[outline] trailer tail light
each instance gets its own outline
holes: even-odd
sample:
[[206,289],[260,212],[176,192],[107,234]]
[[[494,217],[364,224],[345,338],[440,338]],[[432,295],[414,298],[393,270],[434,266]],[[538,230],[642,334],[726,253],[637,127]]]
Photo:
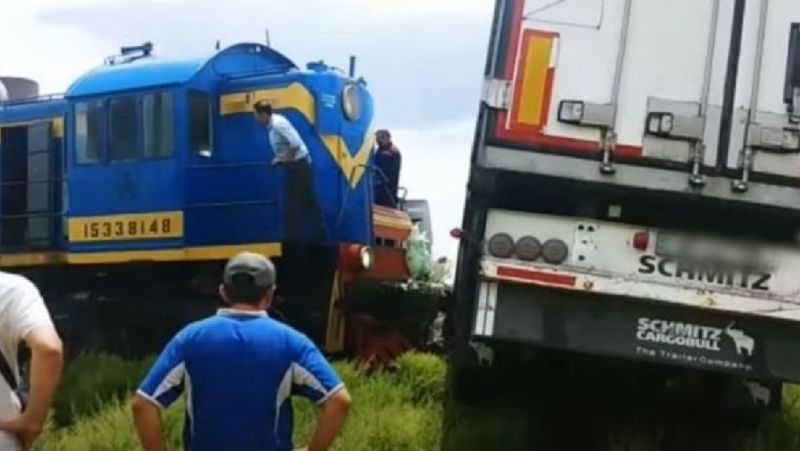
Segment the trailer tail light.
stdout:
[[489,254],[496,258],[508,258],[512,256],[514,252],[514,240],[509,234],[503,233],[497,233],[490,238],[487,244]]
[[542,250],[542,246],[539,240],[532,236],[524,236],[517,241],[515,245],[515,253],[521,260],[530,261],[535,261],[541,254]]
[[566,242],[556,239],[551,239],[542,244],[542,257],[545,262],[552,264],[558,264],[562,263],[567,259],[568,253],[568,248]]
[[641,251],[645,251],[649,248],[650,233],[647,231],[639,231],[634,234],[632,241],[632,246],[636,249]]

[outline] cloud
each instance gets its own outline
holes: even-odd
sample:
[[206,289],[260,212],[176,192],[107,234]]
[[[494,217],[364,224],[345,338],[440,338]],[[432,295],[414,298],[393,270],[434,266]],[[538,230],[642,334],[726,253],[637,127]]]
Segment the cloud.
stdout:
[[[283,0],[193,0],[189,2],[170,0],[147,1],[115,0],[93,3],[88,0],[68,0],[64,7],[55,9],[51,7],[39,11],[38,19],[49,25],[74,28],[90,35],[101,45],[105,55],[117,52],[119,46],[153,41],[157,53],[167,55],[193,54],[212,50],[217,38],[225,45],[243,41],[264,42],[267,27],[272,45],[299,64],[322,59],[335,66],[346,68],[350,55],[358,56],[357,73],[365,77],[376,98],[378,120],[386,127],[415,127],[468,119],[470,110],[478,101],[491,22],[491,2],[484,0],[387,1],[365,0],[307,0],[287,2]],[[61,37],[51,33],[51,38],[62,42]],[[102,56],[92,53],[98,64]]]
[[3,4],[0,19],[0,75],[29,77],[38,80],[42,93],[54,93],[63,92],[67,84],[97,62],[96,58],[103,53],[90,34],[70,25],[45,24],[37,18],[38,10],[35,3],[21,2],[8,2]]
[[493,2],[486,0],[415,0],[393,1],[359,0],[353,0],[355,5],[368,11],[373,15],[386,15],[396,19],[400,16],[417,16],[434,15],[439,16],[455,14],[460,16],[467,15],[475,15],[484,17],[491,13],[493,6]]

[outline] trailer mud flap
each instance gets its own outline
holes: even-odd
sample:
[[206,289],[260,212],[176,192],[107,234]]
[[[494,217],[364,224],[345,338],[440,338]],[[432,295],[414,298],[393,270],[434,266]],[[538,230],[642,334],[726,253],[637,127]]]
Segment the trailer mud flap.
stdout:
[[478,337],[528,343],[592,354],[669,364],[739,375],[750,378],[800,382],[800,328],[796,322],[760,317],[729,314],[682,306],[618,297],[569,292],[508,283],[484,282],[480,292],[495,298],[479,302],[473,334]]

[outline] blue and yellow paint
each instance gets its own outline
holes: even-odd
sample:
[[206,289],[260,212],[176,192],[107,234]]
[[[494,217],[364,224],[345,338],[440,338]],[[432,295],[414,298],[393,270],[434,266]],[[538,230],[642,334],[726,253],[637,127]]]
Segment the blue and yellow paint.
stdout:
[[[300,114],[304,120],[313,125],[317,123],[316,113],[317,109],[315,97],[306,86],[297,81],[285,87],[266,89],[258,89],[245,92],[239,92],[221,95],[219,109],[221,115],[252,113],[252,105],[258,101],[265,100],[271,103],[276,110],[292,110]],[[364,174],[365,170],[364,165],[367,163],[374,145],[374,131],[370,123],[365,128],[362,134],[360,146],[352,148],[340,134],[330,133],[318,133],[317,137],[323,145],[325,149],[341,170],[342,174],[353,189],[357,186]]]
[[[365,85],[317,63],[302,71],[282,54],[258,44],[238,44],[200,60],[144,60],[96,69],[77,79],[63,99],[7,107],[0,111],[0,127],[50,122],[52,138],[62,142],[67,194],[62,220],[63,230],[48,252],[0,253],[0,267],[63,264],[98,264],[142,261],[219,260],[245,248],[273,256],[281,255],[283,181],[281,172],[269,167],[265,132],[252,118],[252,104],[261,99],[268,100],[297,126],[314,158],[318,193],[334,242],[368,243],[372,241],[371,188],[367,169],[373,149],[373,104]],[[173,150],[168,158],[80,164],[76,161],[75,104],[87,101],[107,102],[119,96],[141,96],[150,92],[169,92],[173,100]],[[190,112],[187,96],[195,90],[207,93],[210,103],[213,156],[203,159],[189,149],[187,130]],[[356,86],[361,98],[360,117],[349,119],[342,112],[342,95],[345,85]]]

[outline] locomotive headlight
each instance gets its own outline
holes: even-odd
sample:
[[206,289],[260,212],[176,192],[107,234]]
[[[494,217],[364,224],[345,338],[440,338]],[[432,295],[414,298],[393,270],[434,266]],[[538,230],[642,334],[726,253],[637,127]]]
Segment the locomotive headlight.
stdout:
[[342,99],[343,111],[346,118],[351,121],[355,121],[359,119],[361,114],[361,99],[359,90],[357,85],[350,83],[344,87],[342,94]]
[[360,264],[363,269],[367,270],[371,269],[374,263],[374,252],[371,246],[362,246],[359,250],[359,260]]

